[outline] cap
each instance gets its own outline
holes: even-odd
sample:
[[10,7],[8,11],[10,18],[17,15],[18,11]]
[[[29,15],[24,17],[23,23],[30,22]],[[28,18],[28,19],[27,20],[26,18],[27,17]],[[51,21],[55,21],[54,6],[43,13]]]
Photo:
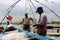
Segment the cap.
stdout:
[[36,13],[39,11],[43,11],[43,8],[42,7],[38,7],[36,11]]
[[28,12],[25,12],[25,14],[28,14]]

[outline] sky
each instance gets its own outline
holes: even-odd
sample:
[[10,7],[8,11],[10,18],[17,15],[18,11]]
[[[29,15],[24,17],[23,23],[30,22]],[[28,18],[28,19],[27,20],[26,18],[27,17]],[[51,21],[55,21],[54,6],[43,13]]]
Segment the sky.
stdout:
[[[30,17],[34,18],[35,16],[35,18],[38,22],[39,16],[36,12],[35,14],[36,9],[34,8],[29,0],[22,0],[20,2],[16,4],[16,5],[9,14],[13,16],[13,20],[11,21],[16,22],[20,22],[24,16],[25,10],[26,7],[26,11],[29,13],[29,17]],[[42,3],[46,6],[52,10],[58,15],[60,16],[60,0],[51,0],[46,1],[42,0],[37,0]],[[19,0],[0,0],[0,23],[4,17],[7,13],[7,11],[6,10],[13,4],[17,1]],[[46,13],[48,20],[49,21],[57,20],[60,21],[60,18],[57,17],[50,11],[45,7],[42,5],[38,3],[33,0],[32,1],[36,8],[42,6],[44,10],[45,14]],[[25,8],[25,3],[24,2],[26,1],[26,6]],[[29,2],[31,5],[31,7],[30,9]],[[32,14],[31,8],[32,8],[33,12]],[[4,23],[6,20],[5,18]],[[51,2],[53,1],[54,3]],[[34,15],[34,16],[33,17],[33,15]]]

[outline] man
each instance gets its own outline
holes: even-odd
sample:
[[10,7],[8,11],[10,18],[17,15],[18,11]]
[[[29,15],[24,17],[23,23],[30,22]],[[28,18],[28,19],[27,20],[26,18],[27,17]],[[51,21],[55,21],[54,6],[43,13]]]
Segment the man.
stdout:
[[7,15],[6,20],[7,18],[7,22],[5,27],[4,28],[5,33],[7,31],[11,31],[16,30],[11,23],[11,22],[13,18],[11,15]]
[[9,25],[13,18],[11,15],[7,15],[6,20],[7,18],[7,25]]
[[46,27],[47,23],[47,17],[44,12],[42,7],[38,7],[36,12],[40,15],[38,23],[32,26],[37,26],[37,33],[40,35],[45,36],[47,31],[47,25]]
[[22,21],[20,24],[24,23],[23,24],[23,27],[24,25],[23,29],[29,31],[30,31],[30,27],[31,23],[30,25],[30,19],[33,23],[33,19],[30,17],[28,17],[28,13],[26,11],[25,15],[25,19],[24,17]]

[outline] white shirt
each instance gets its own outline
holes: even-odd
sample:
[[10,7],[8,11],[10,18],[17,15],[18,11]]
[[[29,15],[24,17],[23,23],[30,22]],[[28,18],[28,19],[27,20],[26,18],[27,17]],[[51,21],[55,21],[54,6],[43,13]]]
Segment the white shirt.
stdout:
[[41,25],[46,25],[47,23],[47,15],[46,17],[45,13],[42,13],[40,17],[39,18],[39,22],[37,22]]

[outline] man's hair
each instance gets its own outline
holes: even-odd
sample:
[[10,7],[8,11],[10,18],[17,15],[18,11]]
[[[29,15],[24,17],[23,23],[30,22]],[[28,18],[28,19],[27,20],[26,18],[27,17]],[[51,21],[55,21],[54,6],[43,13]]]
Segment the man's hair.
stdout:
[[25,12],[25,16],[27,14],[28,16],[28,12]]

